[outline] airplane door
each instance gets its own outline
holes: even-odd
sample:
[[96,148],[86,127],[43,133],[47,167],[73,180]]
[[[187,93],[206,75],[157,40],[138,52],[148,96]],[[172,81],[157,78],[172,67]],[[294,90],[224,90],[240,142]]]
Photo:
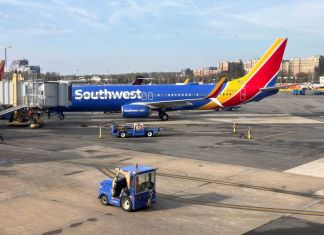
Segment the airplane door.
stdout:
[[153,100],[153,93],[151,92],[148,93],[148,98],[149,100]]
[[245,101],[246,99],[246,89],[244,88],[242,88],[240,92],[240,101]]

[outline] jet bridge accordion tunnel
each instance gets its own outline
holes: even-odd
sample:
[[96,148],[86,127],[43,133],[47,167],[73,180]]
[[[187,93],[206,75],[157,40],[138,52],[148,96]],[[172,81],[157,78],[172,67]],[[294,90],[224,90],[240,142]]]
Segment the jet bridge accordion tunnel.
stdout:
[[19,78],[19,74],[15,73],[11,81],[0,81],[0,106],[8,108],[0,111],[0,116],[13,111],[23,108],[31,108],[44,109],[58,107],[67,107],[71,105],[72,88],[71,83],[65,81],[51,82],[25,81]]

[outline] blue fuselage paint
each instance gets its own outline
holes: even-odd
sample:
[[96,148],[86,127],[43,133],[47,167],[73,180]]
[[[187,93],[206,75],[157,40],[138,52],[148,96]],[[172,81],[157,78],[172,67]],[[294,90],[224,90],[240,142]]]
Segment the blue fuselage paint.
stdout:
[[[71,105],[67,107],[57,107],[50,110],[55,111],[121,111],[122,106],[127,104],[153,102],[172,101],[182,100],[181,101],[196,99],[200,99],[202,100],[190,101],[191,105],[181,106],[183,107],[168,108],[165,110],[185,110],[196,109],[209,103],[210,99],[204,99],[215,87],[216,84],[204,84],[200,85],[145,85],[141,86],[127,85],[72,85],[71,94]],[[222,89],[226,86],[225,82]]]

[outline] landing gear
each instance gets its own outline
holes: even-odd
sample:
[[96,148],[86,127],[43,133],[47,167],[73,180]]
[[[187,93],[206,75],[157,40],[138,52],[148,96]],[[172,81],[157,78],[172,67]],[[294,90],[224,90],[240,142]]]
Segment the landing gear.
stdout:
[[169,117],[167,113],[165,112],[159,112],[159,116],[162,121],[166,121],[169,120]]

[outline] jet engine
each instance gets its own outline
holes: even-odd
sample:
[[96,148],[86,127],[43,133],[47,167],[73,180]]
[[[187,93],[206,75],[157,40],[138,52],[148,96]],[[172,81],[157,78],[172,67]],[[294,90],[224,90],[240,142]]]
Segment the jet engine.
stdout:
[[150,115],[150,111],[149,107],[148,107],[144,105],[135,105],[129,104],[131,105],[123,105],[122,108],[122,114],[124,118],[146,118]]

